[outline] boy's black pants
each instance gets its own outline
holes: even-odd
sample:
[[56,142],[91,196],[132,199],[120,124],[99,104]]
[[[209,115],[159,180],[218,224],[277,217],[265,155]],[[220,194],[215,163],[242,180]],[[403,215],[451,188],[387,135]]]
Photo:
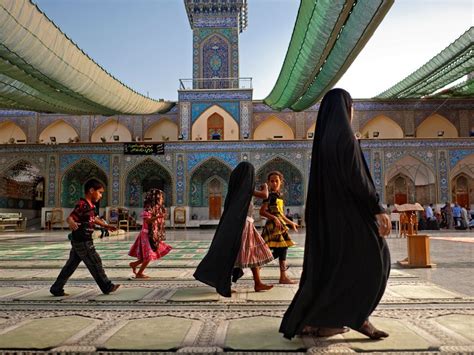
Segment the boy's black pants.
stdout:
[[83,261],[86,266],[101,290],[104,294],[108,294],[114,286],[112,282],[107,277],[103,268],[101,259],[98,253],[96,252],[95,247],[92,241],[76,241],[72,240],[70,245],[72,245],[69,258],[57,278],[55,282],[50,289],[51,293],[59,295],[64,293],[63,287],[82,261]]

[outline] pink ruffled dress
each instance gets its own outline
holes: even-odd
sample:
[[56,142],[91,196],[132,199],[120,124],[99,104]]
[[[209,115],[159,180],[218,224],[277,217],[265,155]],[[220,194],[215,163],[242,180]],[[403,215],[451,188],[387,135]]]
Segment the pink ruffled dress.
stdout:
[[[148,261],[152,261],[157,260],[168,254],[172,248],[164,242],[164,214],[159,212],[157,219],[150,224],[144,222],[142,228],[135,241],[132,245],[128,254],[130,256],[135,257],[139,260]],[[150,247],[149,236],[150,232],[149,227],[150,227],[157,244],[157,250],[155,251]],[[151,211],[143,211],[142,216],[144,221],[152,217]]]

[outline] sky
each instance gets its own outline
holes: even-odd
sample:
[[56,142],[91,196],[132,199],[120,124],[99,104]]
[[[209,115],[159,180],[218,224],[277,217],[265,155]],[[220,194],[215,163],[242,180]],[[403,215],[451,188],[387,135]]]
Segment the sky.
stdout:
[[[192,79],[192,33],[182,0],[32,0],[36,5],[71,39],[96,62],[113,76],[131,88],[152,98],[176,101],[179,79]],[[341,87],[349,91],[354,98],[370,98],[389,88],[417,69],[464,33],[474,22],[474,0],[395,0],[394,4],[368,43],[335,87]],[[277,79],[289,44],[299,5],[299,0],[248,0],[248,27],[240,36],[240,77],[252,77],[253,99],[258,100],[263,99],[269,94]]]

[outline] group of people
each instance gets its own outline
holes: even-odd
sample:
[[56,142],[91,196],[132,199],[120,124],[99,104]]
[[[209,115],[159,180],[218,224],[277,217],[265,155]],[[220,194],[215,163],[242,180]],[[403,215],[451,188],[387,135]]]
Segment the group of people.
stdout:
[[[452,204],[447,201],[444,206],[437,211],[432,203],[425,207],[424,213],[420,218],[420,229],[438,229],[440,228],[464,230],[474,228],[474,221],[471,215],[470,209],[460,205],[457,203]],[[421,227],[425,225],[425,228]]]
[[[379,339],[389,336],[386,332],[376,329],[368,319],[378,304],[385,290],[390,270],[390,255],[384,237],[390,233],[390,219],[381,205],[359,144],[351,129],[352,99],[343,89],[333,89],[326,94],[321,103],[317,120],[318,126],[314,140],[305,215],[306,233],[303,268],[298,290],[283,318],[279,331],[288,339],[298,335],[329,336],[347,332],[351,328],[373,339]],[[279,284],[297,283],[288,276],[287,249],[295,244],[289,234],[290,228],[296,231],[298,226],[285,215],[281,190],[285,179],[279,171],[273,171],[268,174],[266,183],[255,190],[254,166],[248,162],[241,162],[231,173],[223,213],[208,251],[194,273],[196,279],[215,288],[221,296],[230,297],[233,291],[230,285],[243,275],[243,268],[251,268],[254,280],[254,290],[258,292],[270,290],[273,286],[264,284],[260,277],[260,267],[277,258],[280,272]],[[90,180],[85,187],[85,198],[81,199],[67,220],[72,232],[70,256],[50,290],[54,296],[65,296],[64,285],[82,259],[105,295],[120,287],[112,283],[105,274],[100,258],[93,245],[92,234],[94,223],[108,230],[115,229],[93,215],[93,205],[101,198],[104,188],[97,180]],[[136,278],[148,278],[144,271],[150,261],[158,259],[170,252],[171,247],[164,242],[164,221],[163,191],[153,189],[145,197],[142,228],[128,254],[138,259],[129,264]],[[267,219],[261,235],[254,226],[252,216],[253,206],[252,197],[263,199],[260,214]],[[348,208],[340,209],[341,202]]]

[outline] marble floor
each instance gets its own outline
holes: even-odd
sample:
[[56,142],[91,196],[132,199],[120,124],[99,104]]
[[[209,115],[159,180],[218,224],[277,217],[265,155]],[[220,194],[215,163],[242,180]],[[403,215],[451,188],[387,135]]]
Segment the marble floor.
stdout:
[[[221,297],[210,288],[194,280],[192,276],[196,266],[206,252],[213,235],[213,230],[168,230],[168,242],[174,248],[168,256],[150,266],[147,273],[152,277],[146,280],[133,279],[128,263],[134,259],[127,256],[128,249],[135,237],[136,231],[94,241],[103,261],[107,274],[114,282],[122,284],[117,292],[106,296],[101,293],[85,267],[81,265],[66,286],[68,297],[52,297],[48,290],[66,259],[69,251],[66,231],[30,231],[22,233],[0,233],[0,351],[25,353],[112,352],[156,353],[161,352],[218,353],[269,353],[370,352],[397,353],[474,353],[474,233],[453,231],[431,232],[431,259],[437,266],[430,269],[400,269],[395,262],[406,257],[406,240],[392,237],[388,241],[394,263],[387,290],[379,306],[371,318],[374,323],[390,333],[390,337],[382,341],[371,341],[355,331],[327,338],[297,337],[290,341],[283,338],[277,331],[283,314],[298,286],[277,284],[279,272],[275,262],[262,269],[264,282],[276,284],[272,291],[254,293],[250,270],[235,286],[236,291],[231,298]],[[293,236],[299,244],[289,251],[290,276],[296,279],[301,275],[305,230]]]

